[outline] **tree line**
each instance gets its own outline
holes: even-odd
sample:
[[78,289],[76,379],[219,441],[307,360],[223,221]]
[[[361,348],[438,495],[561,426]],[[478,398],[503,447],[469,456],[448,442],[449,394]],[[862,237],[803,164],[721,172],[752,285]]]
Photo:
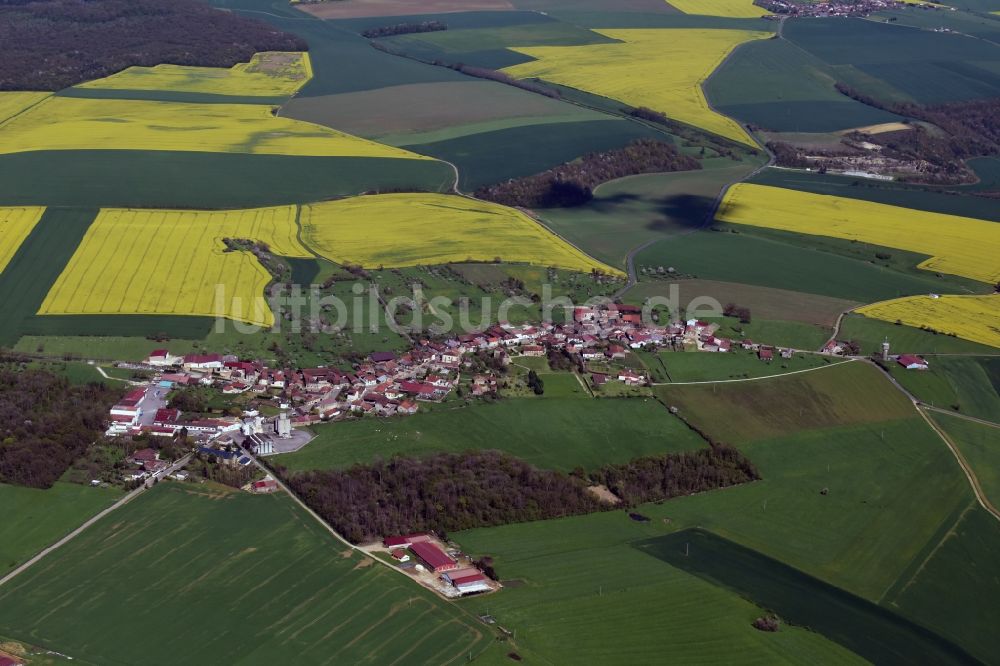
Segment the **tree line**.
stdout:
[[736,449],[723,445],[714,445],[708,448],[687,452],[637,458],[623,465],[607,465],[590,477],[595,481],[604,485],[622,500],[626,506],[633,506],[745,483],[759,479],[760,475],[752,462]]
[[39,488],[50,488],[102,433],[109,408],[121,395],[120,391],[110,389],[102,383],[71,385],[67,379],[45,371],[29,369],[25,364],[8,360],[0,366],[0,482]]
[[435,59],[424,59],[379,41],[375,40],[368,42],[372,47],[383,52],[396,56],[405,57],[436,66],[448,68],[473,77],[489,80],[519,88],[531,92],[555,99],[561,98],[560,93],[555,89],[532,81],[517,79],[504,72],[493,69],[458,63],[453,63]]
[[300,51],[308,49],[306,43],[299,37],[280,31],[261,21],[218,10],[196,0],[173,0],[167,3],[151,0],[36,0],[29,2],[4,0],[0,5],[0,90],[57,90],[90,80],[101,78],[133,66],[153,66],[161,64],[225,67],[248,61],[256,51]]
[[733,448],[715,446],[697,451],[644,457],[621,465],[608,465],[591,475],[537,469],[522,460],[500,451],[469,451],[461,453],[442,453],[422,458],[398,457],[340,470],[321,470],[298,474],[287,479],[290,488],[336,530],[354,544],[384,536],[430,530],[444,535],[452,531],[585,514],[615,508],[586,490],[590,484],[604,483],[629,506],[747,482],[760,478],[752,463]]
[[363,37],[371,39],[407,34],[422,33],[447,30],[448,26],[443,22],[435,20],[430,20],[413,23],[403,23],[390,25],[364,30],[361,34]]
[[652,139],[637,139],[620,149],[590,153],[577,160],[560,165],[541,173],[480,188],[475,193],[475,197],[506,205],[532,208],[565,207],[585,204],[593,198],[593,189],[601,183],[631,175],[701,169],[701,165],[695,158],[682,154],[670,143]]

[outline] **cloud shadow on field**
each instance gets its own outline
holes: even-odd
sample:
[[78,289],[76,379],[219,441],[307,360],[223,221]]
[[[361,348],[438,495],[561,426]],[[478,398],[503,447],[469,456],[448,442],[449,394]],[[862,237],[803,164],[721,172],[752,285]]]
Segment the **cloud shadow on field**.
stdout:
[[657,213],[662,216],[647,223],[647,229],[654,231],[668,231],[679,227],[689,229],[699,228],[705,226],[711,222],[709,218],[715,208],[715,198],[706,196],[689,194],[680,194],[666,197],[660,200],[656,208]]

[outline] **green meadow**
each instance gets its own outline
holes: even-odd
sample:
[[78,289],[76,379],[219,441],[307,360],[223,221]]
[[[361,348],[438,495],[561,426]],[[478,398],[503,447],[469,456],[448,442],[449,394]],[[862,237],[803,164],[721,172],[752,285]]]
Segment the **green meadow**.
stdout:
[[[947,447],[899,394],[887,393],[887,382],[870,366],[853,363],[785,378],[707,387],[675,387],[668,393],[705,405],[687,416],[710,433],[728,432],[760,470],[760,482],[634,508],[647,521],[638,522],[619,512],[465,532],[453,535],[468,552],[493,555],[499,575],[509,583],[503,594],[469,603],[478,611],[488,611],[515,633],[517,653],[542,660],[593,653],[611,663],[635,663],[652,657],[689,663],[710,663],[724,657],[711,651],[722,642],[738,647],[742,662],[839,663],[856,656],[824,637],[826,632],[862,654],[874,655],[848,627],[860,607],[874,623],[898,634],[894,661],[913,662],[912,646],[925,644],[960,662],[969,660],[962,650],[987,660],[994,639],[988,627],[1000,610],[994,591],[998,584],[985,550],[1000,534],[995,523],[969,523],[975,502],[967,482]],[[734,569],[710,578],[695,577],[655,558],[637,559],[637,543],[696,527],[743,547],[747,562],[772,562],[750,590]],[[748,598],[781,613],[790,580],[803,581],[849,604],[805,609],[814,615],[798,618],[801,608],[788,607],[787,624],[776,634],[761,634],[748,625],[765,611],[747,602]],[[960,603],[974,600],[976,584],[988,591],[983,612],[971,621],[959,612]],[[933,594],[944,594],[949,580],[962,582],[934,609]],[[969,568],[974,572],[970,581],[956,573]],[[812,629],[803,636],[797,618]],[[790,414],[778,424],[770,423],[786,411]],[[732,600],[746,605],[739,613]]]
[[864,257],[846,256],[835,252],[837,244],[817,237],[794,234],[763,234],[757,228],[726,233],[705,231],[659,241],[640,252],[635,259],[637,267],[673,269],[678,276],[734,282],[804,292],[865,303],[893,298],[904,295],[950,291],[948,284],[931,273],[907,272],[872,263],[877,249],[873,247]]
[[722,381],[763,378],[821,368],[843,361],[813,354],[797,354],[789,359],[779,358],[769,363],[761,361],[756,353],[739,349],[726,353],[668,352],[662,352],[655,356],[653,362],[647,363],[655,368],[662,363],[660,372],[666,382],[695,382]]
[[577,381],[567,373],[565,384],[552,382],[552,375],[543,376],[547,394],[537,398],[507,399],[491,404],[449,407],[449,403],[429,413],[388,419],[364,419],[314,426],[317,438],[298,452],[272,458],[292,471],[342,467],[396,455],[426,455],[434,452],[498,448],[539,467],[569,471],[578,466],[591,470],[607,463],[622,463],[639,456],[696,449],[706,444],[653,398],[601,399],[550,396],[550,389],[565,396]]
[[894,323],[869,318],[862,315],[850,314],[843,319],[839,339],[844,340],[852,340],[860,344],[862,354],[880,353],[882,342],[888,338],[891,353],[932,354],[996,354],[995,348],[954,337]]
[[907,370],[897,364],[890,364],[892,376],[920,400],[938,408],[954,410],[959,413],[1000,423],[1000,396],[990,380],[988,368],[981,359],[974,357],[935,356],[928,359],[930,366],[926,371]]
[[937,413],[928,414],[950,437],[972,468],[989,500],[996,505],[1000,504],[1000,426],[990,426],[962,419],[956,416]]
[[0,576],[74,529],[88,518],[110,505],[121,496],[121,492],[115,489],[101,488],[58,482],[52,488],[44,490],[0,484],[0,505],[4,510],[4,519],[0,524]]
[[654,390],[665,404],[677,407],[681,416],[700,425],[710,436],[733,445],[808,430],[849,424],[872,423],[909,418],[916,415],[912,404],[901,392],[894,390],[878,369],[866,363],[855,361],[824,367],[812,372],[752,382],[680,386],[661,385]]

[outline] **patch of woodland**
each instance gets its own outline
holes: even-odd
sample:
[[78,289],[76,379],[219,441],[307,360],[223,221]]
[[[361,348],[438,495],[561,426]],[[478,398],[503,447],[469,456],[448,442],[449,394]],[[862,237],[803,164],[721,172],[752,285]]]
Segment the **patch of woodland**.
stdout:
[[679,152],[671,143],[650,139],[638,139],[619,149],[590,153],[572,162],[565,163],[541,173],[480,188],[475,193],[475,197],[509,206],[533,208],[570,207],[584,204],[593,199],[593,189],[602,183],[627,176],[642,174],[694,170],[703,168],[697,159]]
[[398,456],[340,470],[320,470],[293,475],[287,480],[292,490],[336,530],[355,544],[388,535],[430,530],[443,536],[452,531],[584,514],[621,508],[601,501],[586,489],[596,483],[605,484],[629,506],[748,482],[760,478],[752,463],[735,449],[718,445],[694,451],[643,457],[621,465],[607,465],[589,476],[581,471],[570,474],[552,470],[541,470],[509,454],[489,450],[443,453],[421,458]]
[[45,371],[31,369],[16,360],[4,359],[0,365],[0,482],[38,488],[50,488],[103,432],[109,408],[121,395],[121,391],[112,389],[102,383],[72,385],[66,378]]
[[308,45],[301,38],[278,30],[264,22],[217,9],[197,0],[172,0],[168,2],[153,0],[0,0],[0,90],[58,90],[86,81],[102,78],[133,66],[177,65],[227,67],[250,60],[254,53],[265,51],[305,51]]

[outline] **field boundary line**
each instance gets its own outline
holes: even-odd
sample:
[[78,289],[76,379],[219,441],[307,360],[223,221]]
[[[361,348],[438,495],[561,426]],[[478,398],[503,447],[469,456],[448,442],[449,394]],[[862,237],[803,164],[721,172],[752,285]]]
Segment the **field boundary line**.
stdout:
[[[885,599],[901,581],[897,578],[878,599],[879,605],[884,601],[894,606],[896,600],[915,582],[928,563],[941,548],[951,537],[956,536],[956,530],[958,526],[972,509],[976,507],[977,503],[973,498],[947,528],[934,546],[922,559],[912,574],[893,595],[893,599]],[[905,569],[903,573],[908,573]]]
[[984,492],[974,471],[950,436],[932,419],[920,405],[914,406],[924,420],[939,436],[949,448],[968,480],[979,504],[996,519],[1000,522],[1000,511],[991,502]]
[[55,93],[50,93],[44,97],[24,108],[23,108],[7,118],[0,119],[0,128],[4,127],[9,123],[53,97]]
[[955,412],[940,408],[921,402],[922,409],[961,419],[989,427],[1000,428],[1000,423],[995,422]]
[[[112,504],[90,518],[57,541],[46,547],[5,575],[0,580],[1,587],[40,561],[47,555],[70,542],[90,527],[112,512],[131,502],[152,487],[145,482],[141,486],[128,493]],[[163,474],[164,478],[176,470],[187,464],[193,454],[189,453],[168,468]]]
[[758,377],[718,380],[710,380],[683,382],[669,382],[651,383],[651,386],[667,386],[690,385],[720,384],[756,381],[779,378],[816,371],[822,370],[856,361],[853,357],[848,359],[826,365],[803,369],[781,374],[777,374]]

